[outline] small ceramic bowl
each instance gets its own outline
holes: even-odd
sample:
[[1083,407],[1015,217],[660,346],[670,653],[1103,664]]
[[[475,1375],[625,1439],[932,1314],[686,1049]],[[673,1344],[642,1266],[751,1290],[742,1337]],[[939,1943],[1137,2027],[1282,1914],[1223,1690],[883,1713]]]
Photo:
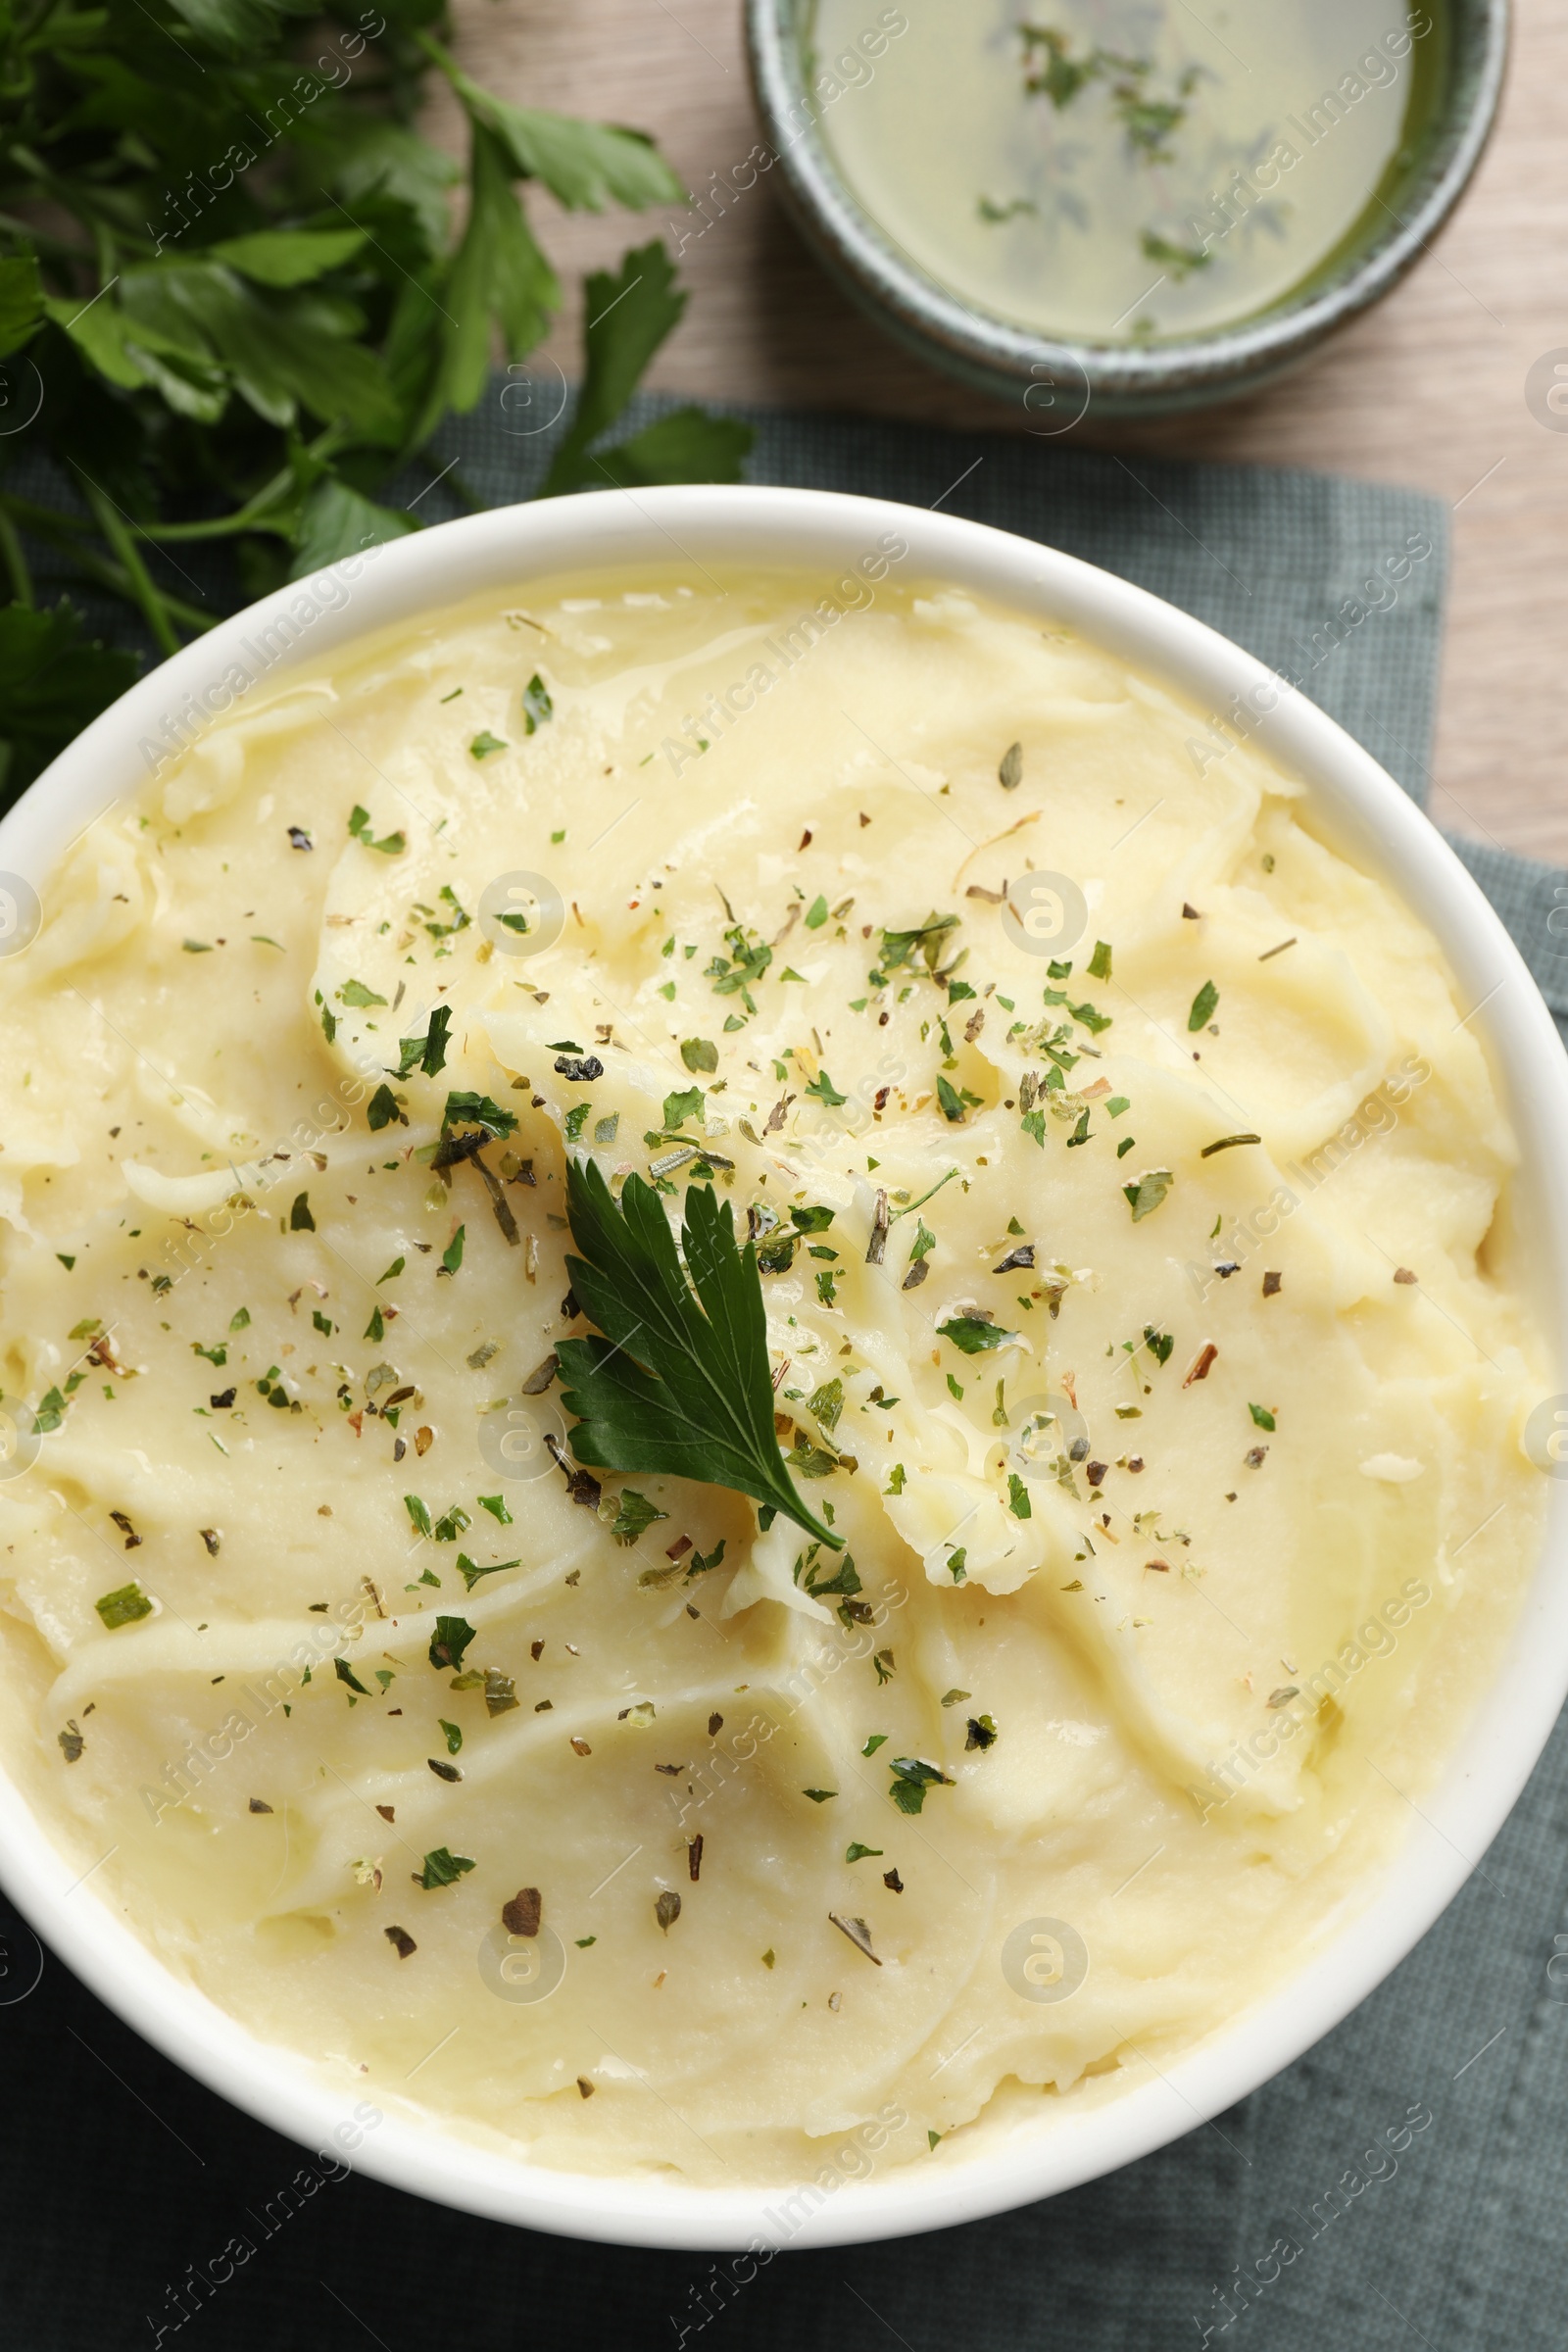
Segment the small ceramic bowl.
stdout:
[[886,234],[846,184],[825,138],[807,77],[811,0],[746,0],[749,57],[756,100],[787,207],[827,271],[858,305],[916,356],[970,385],[1029,411],[1031,429],[1052,435],[1068,429],[1090,412],[1106,416],[1146,416],[1211,406],[1255,390],[1298,367],[1398,284],[1446,222],[1479,163],[1497,110],[1507,54],[1510,0],[1428,0],[1442,47],[1437,91],[1401,182],[1374,207],[1338,253],[1299,289],[1236,324],[1200,335],[1138,346],[1054,339],[960,298],[921,269]]
[[[908,575],[951,584],[1083,635],[1210,711],[1241,698],[1263,714],[1254,737],[1307,788],[1315,830],[1353,861],[1382,874],[1441,941],[1519,1139],[1512,1222],[1547,1333],[1568,1334],[1568,1063],[1549,1014],[1512,941],[1460,860],[1394,780],[1331,719],[1250,655],[1152,594],[1062,553],[967,520],[865,499],[791,488],[681,486],[561,498],[475,514],[376,547],[286,587],[216,627],[140,680],[69,747],[0,821],[0,884],[43,890],[59,858],[91,820],[147,782],[149,747],[172,726],[197,730],[238,700],[231,681],[317,676],[366,635],[397,625],[412,629],[485,589],[510,602],[559,572],[618,574],[677,564],[817,569],[830,582],[891,527],[908,543]],[[1454,1895],[1502,1824],[1551,1731],[1568,1688],[1568,1473],[1556,1472],[1542,1552],[1496,1676],[1363,1904],[1341,1911],[1293,1974],[1159,2070],[1131,2068],[1112,2097],[1043,2100],[1006,2132],[956,2139],[936,2160],[818,2186],[691,2185],[671,2167],[589,2176],[547,2169],[367,2083],[358,2101],[295,2050],[265,2043],[132,1933],[101,1873],[63,1853],[20,1788],[0,1769],[0,1883],[50,1948],[133,2028],[213,2089],[298,2142],[403,2189],[484,2217],[589,2239],[670,2248],[752,2249],[742,2263],[782,2249],[895,2237],[976,2220],[1064,2190],[1152,2152],[1246,2096],[1331,2030],[1397,1965]]]

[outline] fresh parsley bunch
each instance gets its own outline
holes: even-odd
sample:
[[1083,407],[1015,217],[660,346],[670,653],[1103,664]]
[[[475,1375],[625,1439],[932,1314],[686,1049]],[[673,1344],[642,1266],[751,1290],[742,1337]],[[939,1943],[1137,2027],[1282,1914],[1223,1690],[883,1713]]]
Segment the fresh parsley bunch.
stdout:
[[[0,791],[10,798],[135,675],[132,658],[92,642],[70,602],[39,610],[28,556],[130,605],[165,653],[219,615],[184,566],[203,543],[227,543],[234,602],[416,526],[416,516],[381,501],[387,484],[427,452],[441,420],[479,402],[497,344],[516,363],[537,346],[562,299],[559,281],[535,237],[518,191],[540,184],[570,210],[683,202],[684,190],[650,140],[637,131],[504,103],[465,74],[442,42],[443,0],[328,0],[324,9],[291,0],[19,0],[0,20],[0,553],[13,602],[0,612]],[[602,444],[685,304],[663,245],[655,241],[589,280],[583,390],[543,490],[738,476],[747,429],[691,408],[608,450]],[[459,168],[415,127],[421,88],[431,73],[445,77],[465,113],[468,139],[466,201],[453,206]]]

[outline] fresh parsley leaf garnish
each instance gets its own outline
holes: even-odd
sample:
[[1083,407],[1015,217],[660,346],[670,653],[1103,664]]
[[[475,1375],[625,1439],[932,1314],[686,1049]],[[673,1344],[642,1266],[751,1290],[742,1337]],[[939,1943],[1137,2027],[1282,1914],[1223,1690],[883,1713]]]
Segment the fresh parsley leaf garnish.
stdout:
[[687,1120],[696,1118],[702,1111],[705,1099],[702,1088],[694,1087],[678,1092],[672,1092],[664,1098],[662,1108],[662,1123],[665,1130],[674,1134]]
[[[422,926],[429,937],[438,940],[451,937],[470,926],[471,918],[462,906],[450,885],[443,884],[438,894],[440,899],[450,910],[451,920],[424,919]],[[519,921],[524,932],[528,926],[519,918],[501,916],[501,920],[516,927]]]
[[815,1599],[830,1595],[850,1597],[861,1592],[862,1585],[851,1554],[846,1550],[837,1564],[836,1573],[830,1578],[821,1577],[814,1566],[808,1566],[802,1581],[803,1589]]
[[808,1408],[824,1431],[831,1434],[836,1428],[843,1411],[844,1392],[842,1378],[837,1377],[819,1386],[808,1398]]
[[790,1211],[791,1222],[803,1233],[817,1233],[827,1230],[834,1221],[835,1211],[831,1208],[818,1204],[794,1205]]
[[442,1122],[444,1132],[460,1125],[475,1125],[483,1129],[492,1140],[506,1139],[515,1131],[517,1120],[515,1114],[497,1103],[486,1095],[467,1091],[449,1092]]
[[616,1203],[601,1168],[591,1160],[567,1165],[567,1211],[577,1254],[565,1260],[572,1293],[599,1334],[559,1343],[563,1405],[577,1418],[570,1445],[579,1463],[630,1473],[678,1476],[730,1489],[778,1511],[836,1550],[844,1541],[810,1513],[786,1470],[778,1449],[762,1298],[754,1244],[737,1247],[729,1206],[707,1185],[693,1184],[686,1193],[680,1254],[658,1194],[633,1172]]
[[444,1846],[428,1851],[424,1856],[422,1871],[413,1874],[417,1884],[428,1890],[453,1885],[465,1874],[474,1869],[475,1863],[471,1858],[456,1855]]
[[906,1814],[917,1815],[922,1811],[927,1788],[934,1786],[954,1786],[950,1779],[936,1767],[919,1759],[902,1758],[893,1760],[892,1770],[895,1777],[889,1792],[897,1806]]
[[615,1497],[606,1497],[600,1515],[611,1519],[612,1537],[618,1545],[629,1548],[654,1524],[668,1517],[668,1513],[654,1504],[636,1489],[627,1487]]
[[761,1242],[758,1251],[758,1264],[763,1272],[774,1274],[787,1272],[793,1263],[799,1237],[786,1228],[768,1235]]
[[570,428],[560,445],[540,495],[551,496],[582,488],[634,487],[660,481],[739,480],[741,461],[751,444],[751,429],[690,407],[677,411],[612,448],[593,448],[618,419],[644,368],[683,315],[686,297],[674,284],[674,270],[663,245],[657,242],[625,254],[619,273],[595,272],[586,279],[585,371]]
[[1136,1182],[1122,1187],[1122,1191],[1130,1205],[1134,1222],[1141,1221],[1162,1204],[1175,1181],[1173,1171],[1161,1168],[1145,1172]]
[[501,1562],[478,1565],[460,1551],[456,1564],[465,1581],[466,1589],[470,1592],[481,1579],[491,1574],[503,1572],[517,1567],[521,1561],[516,1558]]
[[152,1613],[153,1604],[136,1583],[132,1583],[99,1597],[94,1605],[105,1627],[111,1630],[143,1618]]
[[402,831],[390,833],[378,840],[373,837],[373,831],[368,810],[362,805],[355,805],[347,823],[350,835],[368,849],[391,856],[400,855],[406,849],[406,838]]
[[532,736],[540,725],[550,720],[555,712],[552,699],[540,674],[535,670],[522,693],[521,706],[525,734]]
[[409,1124],[391,1088],[383,1082],[375,1091],[367,1104],[367,1120],[370,1129],[377,1132],[394,1123]]
[[961,918],[957,914],[938,915],[934,910],[922,924],[907,930],[882,930],[881,969],[890,973],[901,968],[916,969],[922,963],[928,972],[935,973],[949,934],[958,926]]
[[751,985],[759,982],[772,961],[772,948],[737,924],[724,933],[730,956],[713,956],[704,974],[712,981],[714,993],[721,996],[739,994],[749,1012],[756,1014],[757,1006],[750,993]]
[[939,1336],[947,1339],[964,1354],[973,1355],[1016,1343],[1020,1336],[1001,1326],[976,1316],[958,1316],[937,1326]]
[[465,1652],[475,1637],[475,1629],[460,1616],[438,1615],[428,1647],[429,1663],[438,1668],[451,1667],[455,1673],[461,1670]]
[[435,1076],[444,1069],[450,1030],[451,1007],[443,1005],[431,1012],[425,1036],[400,1039],[400,1063],[396,1076],[406,1079],[416,1066],[426,1076]]
[[802,1434],[785,1458],[790,1469],[803,1478],[811,1479],[823,1478],[832,1475],[839,1467],[836,1453],[817,1448]]

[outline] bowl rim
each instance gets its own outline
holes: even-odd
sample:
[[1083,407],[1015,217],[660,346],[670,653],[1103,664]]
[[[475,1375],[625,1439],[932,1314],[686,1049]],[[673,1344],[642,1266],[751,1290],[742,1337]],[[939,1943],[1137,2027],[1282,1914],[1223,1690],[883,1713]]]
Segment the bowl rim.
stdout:
[[[1277,696],[1256,736],[1312,792],[1314,809],[1348,855],[1386,876],[1436,933],[1490,1054],[1520,1141],[1516,1218],[1538,1250],[1543,1322],[1554,1347],[1568,1328],[1568,1191],[1551,1179],[1568,1158],[1568,1069],[1554,1024],[1515,945],[1465,866],[1405,793],[1342,728],[1259,660],[1150,592],[1040,543],[955,516],[839,493],[782,488],[687,486],[595,493],[480,513],[364,552],[245,609],[149,673],[86,728],[0,821],[0,864],[38,881],[88,821],[146,781],[167,716],[187,725],[208,690],[293,631],[256,682],[280,683],[391,624],[416,625],[489,588],[514,596],[525,581],[564,573],[718,565],[823,569],[824,585],[889,529],[906,541],[909,577],[944,582],[1074,628],[1212,710],[1257,689]],[[489,2218],[597,2241],[707,2250],[749,2249],[754,2262],[781,2249],[890,2238],[985,2218],[1075,2186],[1157,2149],[1257,2088],[1344,2019],[1401,1961],[1465,1882],[1525,1785],[1568,1692],[1568,1482],[1553,1484],[1541,1556],[1495,1678],[1381,1881],[1298,1974],[1148,2079],[968,2155],[883,2169],[837,2186],[709,2188],[645,2177],[577,2175],[519,2162],[448,2129],[379,2115],[353,2121],[354,2084],[339,2088],[297,2053],[263,2041],[173,1973],[126,1924],[48,1838],[10,1775],[0,1772],[0,1884],[50,1948],[124,2021],[198,2080],[277,2132],[413,2193]]]
[[[1427,136],[1429,163],[1412,173],[1410,209],[1314,293],[1210,332],[1142,347],[1103,345],[1030,329],[964,301],[893,243],[844,179],[799,71],[800,0],[745,0],[748,63],[756,104],[796,220],[837,282],[908,348],[1004,400],[1043,389],[1037,415],[1057,405],[1052,394],[1084,401],[1076,414],[1044,428],[1054,437],[1096,410],[1110,417],[1240,396],[1298,367],[1323,340],[1385,298],[1414,267],[1459,201],[1485,151],[1500,103],[1510,43],[1512,0],[1431,0],[1450,10],[1448,87]],[[1459,41],[1471,43],[1471,73],[1459,78]]]

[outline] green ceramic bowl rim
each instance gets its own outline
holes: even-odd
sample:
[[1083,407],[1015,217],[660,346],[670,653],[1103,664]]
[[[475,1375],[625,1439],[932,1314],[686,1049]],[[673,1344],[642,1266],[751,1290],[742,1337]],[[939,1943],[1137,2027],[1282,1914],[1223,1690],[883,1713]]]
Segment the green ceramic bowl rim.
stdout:
[[758,110],[789,209],[833,277],[906,346],[962,379],[1006,400],[1021,397],[1047,434],[1065,429],[1091,407],[1111,415],[1190,407],[1241,394],[1301,363],[1327,338],[1388,294],[1419,260],[1453,209],[1479,163],[1497,112],[1508,50],[1511,0],[1427,0],[1447,13],[1449,50],[1445,82],[1400,212],[1298,297],[1234,327],[1147,347],[1095,345],[1049,337],[966,305],[902,255],[847,187],[825,143],[803,74],[801,32],[808,0],[746,0],[749,62]]

